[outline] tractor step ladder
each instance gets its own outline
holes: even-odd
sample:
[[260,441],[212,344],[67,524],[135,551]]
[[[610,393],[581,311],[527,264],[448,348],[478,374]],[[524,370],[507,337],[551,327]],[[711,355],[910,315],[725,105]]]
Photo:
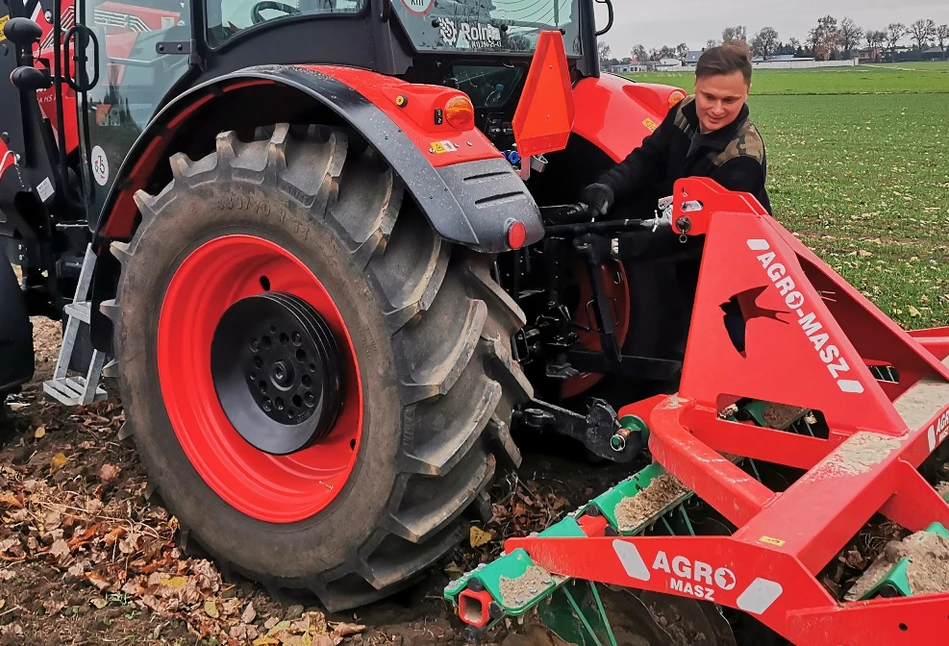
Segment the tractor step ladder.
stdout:
[[91,320],[91,303],[87,299],[96,257],[90,243],[86,249],[73,302],[64,308],[67,323],[53,378],[44,383],[44,392],[66,406],[84,406],[107,398],[107,393],[99,384],[106,356],[103,352],[94,349],[85,376],[72,376],[68,374],[71,357],[75,348],[81,324],[89,325]]

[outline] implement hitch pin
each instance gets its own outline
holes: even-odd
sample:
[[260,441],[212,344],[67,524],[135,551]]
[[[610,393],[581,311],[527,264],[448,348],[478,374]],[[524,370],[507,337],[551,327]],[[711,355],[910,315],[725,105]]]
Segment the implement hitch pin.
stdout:
[[635,415],[629,414],[622,417],[619,421],[620,427],[613,435],[610,440],[611,449],[615,452],[622,452],[626,449],[628,438],[635,433],[641,434],[644,447],[648,439],[648,428],[646,424],[642,419]]

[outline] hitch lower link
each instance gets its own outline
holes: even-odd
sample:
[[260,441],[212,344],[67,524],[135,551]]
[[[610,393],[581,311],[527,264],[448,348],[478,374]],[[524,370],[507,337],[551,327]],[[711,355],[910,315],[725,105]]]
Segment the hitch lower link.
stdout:
[[518,408],[514,415],[515,422],[533,430],[545,433],[552,433],[570,438],[579,442],[596,457],[618,463],[628,463],[640,455],[648,440],[648,433],[645,421],[634,415],[626,415],[619,419],[616,412],[604,399],[592,398],[588,404],[588,410],[585,416],[545,402],[534,400]]

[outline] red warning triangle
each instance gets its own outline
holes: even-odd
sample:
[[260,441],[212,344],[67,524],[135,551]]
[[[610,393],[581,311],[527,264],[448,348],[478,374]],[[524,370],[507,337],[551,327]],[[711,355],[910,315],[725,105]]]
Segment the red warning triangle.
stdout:
[[573,127],[575,114],[572,88],[562,34],[558,31],[545,31],[540,34],[530,70],[512,124],[519,152],[522,158],[565,149]]

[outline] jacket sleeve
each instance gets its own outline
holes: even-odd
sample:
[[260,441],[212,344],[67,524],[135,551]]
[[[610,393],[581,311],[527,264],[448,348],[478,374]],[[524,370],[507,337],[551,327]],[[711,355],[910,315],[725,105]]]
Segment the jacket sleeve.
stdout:
[[609,187],[613,191],[615,200],[618,201],[648,187],[659,184],[666,173],[669,146],[673,140],[674,132],[678,128],[673,124],[681,106],[681,103],[669,112],[658,128],[644,139],[640,147],[633,150],[625,159],[600,176],[597,181]]

